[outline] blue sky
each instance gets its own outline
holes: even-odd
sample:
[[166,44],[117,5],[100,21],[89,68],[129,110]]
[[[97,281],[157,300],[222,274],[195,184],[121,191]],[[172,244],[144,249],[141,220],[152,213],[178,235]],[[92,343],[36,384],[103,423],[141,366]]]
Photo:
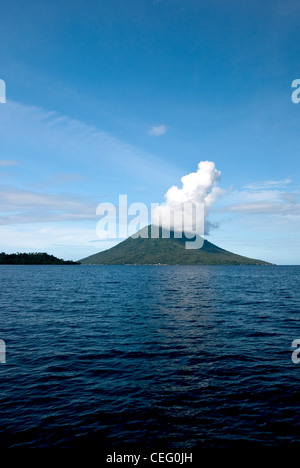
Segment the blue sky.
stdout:
[[300,32],[300,6],[298,1],[175,0],[31,1],[12,1],[0,4],[0,78],[6,82],[6,103],[0,105],[0,250],[8,253],[18,251],[46,251],[63,258],[76,260],[109,247],[111,243],[98,239],[96,233],[96,207],[101,202],[117,203],[119,194],[128,194],[128,202],[162,203],[166,192],[173,185],[181,186],[181,177],[195,171],[200,161],[213,161],[221,174],[218,185],[224,192],[210,208],[209,219],[213,226],[206,238],[220,246],[234,252],[280,264],[300,264],[300,210],[299,193],[300,105],[292,102],[292,80],[300,78],[299,48]]

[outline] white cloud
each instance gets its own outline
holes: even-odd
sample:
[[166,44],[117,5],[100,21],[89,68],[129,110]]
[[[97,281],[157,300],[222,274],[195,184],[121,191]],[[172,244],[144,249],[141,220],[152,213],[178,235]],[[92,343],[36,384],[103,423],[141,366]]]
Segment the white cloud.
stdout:
[[2,249],[7,253],[20,252],[46,252],[65,259],[70,259],[77,260],[111,247],[117,242],[107,241],[94,241],[96,233],[94,227],[82,226],[77,223],[69,223],[66,225],[62,224],[58,225],[50,222],[46,223],[36,223],[34,229],[31,224],[21,225],[17,231],[14,226],[1,226],[0,233],[0,244],[6,247]]
[[1,186],[0,189],[0,224],[18,224],[42,222],[54,222],[95,219],[96,218],[95,209],[95,205],[86,197],[80,196],[73,194],[51,194],[22,190],[17,188]]
[[221,229],[215,230],[210,240],[225,249],[248,257],[259,258],[278,264],[299,264],[299,251],[300,213],[299,192],[291,189],[293,180],[288,179],[273,181],[268,180],[249,184],[240,190],[228,190],[225,195],[211,208],[211,216],[219,220],[221,224]]
[[149,135],[152,136],[160,136],[166,133],[167,131],[167,127],[164,125],[160,125],[156,126],[153,126],[149,131]]
[[289,192],[284,189],[284,187],[292,182],[290,179],[284,179],[280,181],[266,181],[257,183],[257,182],[246,185],[242,190],[231,190],[223,200],[225,204],[216,211],[218,211],[244,214],[245,215],[262,215],[269,216],[273,215],[282,216],[300,216],[300,204],[298,200],[298,192],[293,191]]
[[279,181],[270,180],[258,182],[254,182],[245,186],[244,188],[246,189],[253,190],[267,189],[272,188],[284,187],[292,182],[290,178],[284,178],[286,179],[278,180]]
[[0,167],[4,167],[11,166],[19,165],[19,162],[15,160],[0,160]]
[[[160,183],[169,183],[173,176],[178,177],[178,170],[176,166],[127,142],[121,140],[113,135],[94,126],[53,111],[47,111],[38,107],[25,105],[10,100],[1,108],[0,119],[0,141],[12,152],[18,152],[20,161],[27,161],[27,166],[43,166],[45,173],[47,167],[54,168],[58,172],[70,171],[94,177],[97,172],[102,178],[102,182],[109,179],[118,166],[119,173],[126,174],[127,178],[136,181],[137,179],[146,181],[148,184],[150,178]],[[7,166],[7,160],[3,163]]]
[[69,172],[60,172],[62,173],[57,173],[50,177],[44,179],[44,180],[30,184],[31,188],[41,188],[45,189],[46,187],[50,188],[49,187],[53,188],[61,186],[65,187],[69,184],[82,182],[86,181],[87,178],[81,174],[73,173]]
[[[191,203],[195,206],[203,205],[206,224],[204,227],[204,219],[199,224],[200,234],[208,231],[210,227],[216,227],[207,220],[208,212],[211,206],[225,191],[216,186],[220,178],[221,172],[215,168],[215,163],[210,161],[201,161],[198,165],[198,171],[186,175],[181,178],[182,188],[173,185],[165,195],[166,202],[155,209],[153,213],[152,222],[168,229],[170,216],[174,215],[174,223],[170,226],[175,230],[182,230],[182,224],[183,214],[186,215],[184,204]],[[191,213],[187,215],[187,225],[192,226],[195,221],[195,217]]]
[[[35,242],[38,225],[47,226],[53,222],[57,226],[79,226],[78,220],[81,227],[94,225],[92,238],[96,237],[96,225],[99,218],[96,214],[96,208],[100,200],[110,196],[114,197],[117,190],[124,192],[129,189],[134,192],[136,184],[146,190],[157,192],[161,187],[169,186],[179,175],[178,167],[132,144],[123,141],[111,134],[96,127],[53,111],[49,112],[36,106],[28,106],[9,100],[1,109],[0,118],[0,138],[3,158],[0,162],[0,175],[6,178],[6,186],[0,186],[0,220],[3,249],[11,245],[15,246],[13,250],[26,247],[26,242],[19,243],[22,234],[26,229],[28,246],[45,245],[46,250],[56,243],[60,245],[59,236],[55,239],[56,231],[51,234],[44,234],[41,243]],[[7,169],[22,163],[22,171],[7,181]],[[67,193],[66,184],[73,186],[72,193]],[[86,250],[85,254],[77,254],[83,257],[91,253]],[[76,193],[89,193],[89,197],[77,194]],[[104,243],[101,248],[112,246]],[[97,248],[95,243],[88,246]],[[57,193],[60,187],[63,193]]]
[[269,203],[265,203],[261,202],[259,203],[242,203],[233,205],[228,209],[232,212],[235,212],[247,214],[259,214],[270,215],[275,214],[284,216],[285,215],[295,215],[300,216],[300,206],[299,204]]

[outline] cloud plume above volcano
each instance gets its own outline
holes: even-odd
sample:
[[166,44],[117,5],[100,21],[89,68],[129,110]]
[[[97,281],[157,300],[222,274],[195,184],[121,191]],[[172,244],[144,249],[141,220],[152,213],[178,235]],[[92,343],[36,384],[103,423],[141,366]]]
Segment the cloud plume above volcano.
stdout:
[[[208,161],[200,161],[196,172],[189,173],[181,178],[182,186],[181,188],[174,185],[165,193],[165,202],[153,210],[152,217],[152,223],[168,229],[169,225],[172,229],[181,231],[183,215],[190,219],[187,221],[186,226],[190,226],[195,225],[195,216],[185,210],[186,204],[201,208],[202,210],[202,223],[198,223],[197,233],[201,235],[208,231],[211,225],[207,219],[209,210],[212,204],[224,191],[220,188],[217,185],[221,175],[220,171],[216,169],[214,162]],[[188,227],[186,231],[195,232],[195,228],[190,230]]]

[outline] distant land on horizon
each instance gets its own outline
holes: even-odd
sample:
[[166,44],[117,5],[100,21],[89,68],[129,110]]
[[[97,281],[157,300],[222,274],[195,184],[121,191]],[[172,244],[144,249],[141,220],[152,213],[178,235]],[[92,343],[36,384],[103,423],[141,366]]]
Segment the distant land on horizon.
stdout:
[[3,251],[0,255],[0,264],[9,265],[15,264],[22,265],[76,265],[80,263],[69,260],[64,260],[48,254],[43,252],[43,253],[39,252],[33,253],[21,253],[5,254]]
[[262,260],[254,259],[232,253],[221,248],[205,240],[201,249],[185,249],[185,241],[192,241],[183,235],[182,238],[174,238],[174,232],[170,232],[170,238],[164,238],[160,237],[155,239],[150,237],[150,231],[151,227],[150,225],[137,232],[141,234],[143,230],[148,230],[148,238],[138,237],[134,238],[130,237],[110,249],[89,256],[78,261],[86,265],[122,265],[126,264],[141,265],[156,265],[160,264],[165,265],[273,265],[270,263]]

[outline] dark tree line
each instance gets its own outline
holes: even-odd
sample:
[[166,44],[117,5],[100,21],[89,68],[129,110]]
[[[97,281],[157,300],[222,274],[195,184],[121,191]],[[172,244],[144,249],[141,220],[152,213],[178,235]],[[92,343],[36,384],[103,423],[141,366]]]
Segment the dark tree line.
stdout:
[[0,255],[0,264],[27,264],[27,265],[31,264],[48,265],[59,265],[63,264],[66,265],[75,264],[79,264],[78,262],[74,262],[70,260],[65,261],[54,256],[46,253],[36,252],[38,253],[23,253],[5,254],[3,251]]

